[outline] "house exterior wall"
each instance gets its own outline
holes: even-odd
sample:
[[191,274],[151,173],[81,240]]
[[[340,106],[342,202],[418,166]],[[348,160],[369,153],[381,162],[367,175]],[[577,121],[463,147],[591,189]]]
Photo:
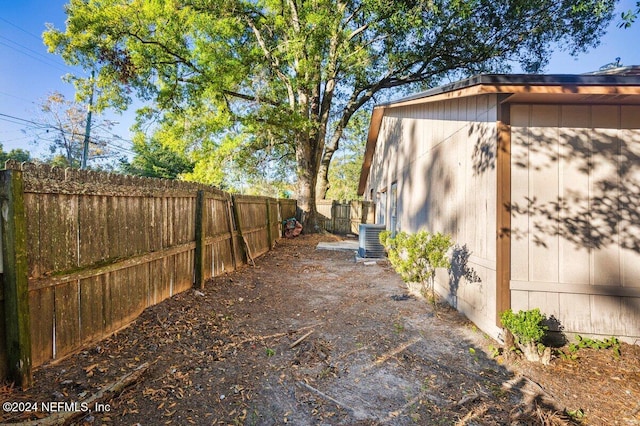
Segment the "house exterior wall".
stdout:
[[[436,291],[487,333],[496,337],[499,331],[495,324],[496,308],[496,189],[497,96],[491,94],[385,109],[364,195],[376,202],[377,209],[384,208],[387,212],[379,212],[386,220],[387,229],[391,227],[392,205],[397,208],[396,230],[414,232],[421,229],[451,234],[458,246],[457,257],[468,258],[466,264],[476,272],[481,282],[467,282],[458,268],[450,275],[445,271],[438,271]],[[397,204],[389,199],[397,192]],[[398,185],[395,192],[391,190],[394,184]]]
[[511,296],[512,310],[539,308],[548,316],[554,315],[567,333],[609,336],[613,335],[632,342],[640,337],[640,106],[628,105],[529,105],[511,105]]

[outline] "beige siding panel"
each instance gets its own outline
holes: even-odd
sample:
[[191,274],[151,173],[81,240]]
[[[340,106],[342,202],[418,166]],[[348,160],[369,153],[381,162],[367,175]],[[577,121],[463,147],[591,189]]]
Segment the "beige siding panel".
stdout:
[[[485,306],[487,307],[486,311],[485,316],[488,322],[495,323],[497,302],[496,297],[497,293],[495,287],[496,289],[497,276],[495,268],[493,269],[485,269],[486,273],[486,281],[485,281],[479,285],[485,286],[487,291],[482,292],[486,298]],[[469,286],[473,286],[476,288],[476,292],[480,290],[478,284],[469,284]]]
[[[622,298],[621,303],[621,317],[623,318],[623,322],[625,326],[625,336],[640,336],[640,315],[638,314],[640,311],[640,298],[634,298],[628,297],[626,298]],[[634,343],[638,343],[636,339]]]
[[[640,287],[640,224],[638,208],[640,197],[640,106],[621,106],[621,129],[620,133],[621,153],[619,169],[621,174],[621,189],[627,195],[620,200],[619,206],[621,218],[620,228],[621,250],[621,285],[629,287]],[[639,308],[636,312],[640,312]]]
[[515,312],[529,310],[529,291],[511,290],[511,309]]
[[565,224],[561,229],[561,237],[559,243],[559,280],[563,283],[585,283],[590,282],[590,250],[582,242],[582,235],[588,234],[588,224],[582,218],[582,212],[588,211],[588,196],[589,178],[587,165],[591,150],[590,131],[590,123],[591,107],[584,105],[579,106],[561,106],[561,127],[559,131],[559,171],[559,194],[564,206],[560,211],[560,223]]
[[[526,210],[529,181],[528,169],[529,165],[529,131],[530,107],[526,105],[512,105],[511,110],[511,141],[512,163],[511,175],[512,205],[519,206],[521,210]],[[529,219],[527,214],[512,214],[511,221],[511,280],[529,281]]]
[[[536,200],[534,204],[544,207],[558,201],[558,128],[559,106],[533,105],[531,111],[531,144],[529,148],[529,170],[530,176],[528,196],[530,200]],[[548,218],[540,215],[530,224],[529,245],[529,280],[533,281],[554,282],[558,281],[558,239],[556,235],[557,225],[557,217]],[[549,213],[557,215],[554,211]]]
[[[589,192],[589,210],[591,218],[590,225],[596,235],[602,238],[604,244],[598,244],[599,249],[593,251],[592,276],[592,284],[603,285],[612,282],[620,283],[620,254],[617,221],[615,217],[617,213],[620,183],[617,164],[620,153],[620,142],[618,136],[618,130],[620,123],[620,110],[618,106],[603,106],[592,106],[592,147],[591,168]],[[600,243],[597,239],[594,243]]]
[[476,120],[477,116],[477,99],[476,97],[472,97],[470,98],[466,98],[467,120],[468,121],[472,122]]
[[[470,173],[467,163],[466,152],[467,152],[466,133],[470,123],[463,121],[461,131],[457,133],[455,155],[453,159],[453,170],[456,170],[453,174],[456,178],[456,194],[455,207],[456,211],[452,213],[458,216],[454,235],[455,241],[468,241],[466,232],[468,225],[472,218],[469,214],[466,204],[467,198],[467,188],[468,176]],[[459,113],[465,121],[466,119],[466,102],[461,102],[459,106],[461,108]]]
[[489,95],[481,95],[477,97],[477,106],[476,119],[482,119],[483,112],[484,113],[488,113],[489,109]]
[[487,212],[486,223],[486,229],[483,233],[484,239],[484,249],[482,257],[488,260],[496,262],[496,246],[497,224],[496,220],[497,214],[497,170],[496,165],[498,132],[496,119],[492,118],[487,124],[489,128],[488,137],[490,152],[490,164],[485,173],[482,174],[483,180],[483,189],[485,208]]
[[528,303],[529,309],[539,308],[541,312],[547,316],[548,318],[552,316],[559,318],[560,314],[559,297],[558,293],[541,292],[531,291],[528,295],[529,298]]
[[430,149],[443,140],[444,136],[444,118],[445,114],[444,109],[444,104],[445,103],[441,102],[434,105],[435,110],[434,113],[434,119],[432,123],[434,130],[432,137]]
[[626,331],[624,319],[622,315],[621,302],[622,298],[618,297],[595,295],[590,295],[591,321],[591,332],[596,334],[600,330],[606,330],[608,335],[624,335]]
[[559,314],[558,318],[560,322],[565,328],[565,330],[576,333],[592,333],[591,322],[590,296],[581,294],[569,294],[561,293],[559,296]]

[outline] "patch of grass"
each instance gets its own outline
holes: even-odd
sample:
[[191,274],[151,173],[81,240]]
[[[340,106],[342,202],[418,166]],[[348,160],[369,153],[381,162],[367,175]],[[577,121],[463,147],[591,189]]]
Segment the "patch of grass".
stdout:
[[275,355],[275,350],[271,348],[265,348],[266,355],[267,357],[271,357]]
[[494,358],[498,357],[501,353],[501,348],[493,346],[494,345],[489,345],[488,349],[489,349],[491,357]]
[[475,348],[471,347],[468,348],[470,354],[473,358],[475,363],[478,363],[478,354],[476,352]]
[[569,417],[574,421],[580,423],[581,423],[586,419],[586,415],[584,411],[581,409],[577,409],[575,410],[565,410],[565,414]]
[[405,331],[405,328],[403,324],[396,322],[393,325],[394,329],[396,334],[399,334]]

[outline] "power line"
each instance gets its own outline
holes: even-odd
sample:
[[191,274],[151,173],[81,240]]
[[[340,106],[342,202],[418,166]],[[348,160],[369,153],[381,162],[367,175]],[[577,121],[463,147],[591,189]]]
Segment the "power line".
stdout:
[[[3,45],[11,49],[15,50],[15,51],[31,58],[51,67],[55,68],[64,72],[69,72],[70,69],[65,69],[53,62],[49,62],[42,59],[38,57],[23,51],[19,49],[4,42],[0,41],[0,45]],[[33,51],[33,50],[20,46],[23,48],[28,50]],[[37,54],[45,58],[47,58],[43,55]],[[7,39],[4,37],[0,36],[0,38]],[[11,43],[16,43],[10,40],[9,40]]]
[[[14,116],[8,114],[0,113],[0,120],[9,122],[20,125],[27,125],[26,127],[32,130],[37,130],[49,132],[51,130],[65,134],[74,137],[78,137],[83,135],[82,133],[72,132],[50,124],[38,122]],[[97,145],[101,143],[111,146],[120,151],[134,155],[138,153],[130,149],[114,143],[114,140],[125,142],[133,144],[132,140],[125,139],[109,131],[103,130],[107,133],[111,134],[111,137],[105,137],[98,140],[91,138],[89,142]],[[38,135],[41,139],[45,139],[42,135]]]
[[25,101],[30,103],[34,102],[33,101],[14,95],[4,92],[0,91],[0,95],[8,96],[9,97],[20,100]]
[[36,39],[40,41],[42,41],[41,40],[40,36],[38,36],[28,31],[13,23],[9,21],[4,18],[0,17],[0,20],[27,34]]
[[1,138],[0,141],[2,143],[7,143],[19,141],[32,138],[28,135],[26,135],[24,136],[18,138],[8,139],[3,140]]
[[[58,63],[52,60],[52,58],[30,48],[22,44],[8,38],[4,36],[0,36],[1,38],[10,42],[41,57],[57,66],[61,65],[66,67],[69,65]],[[42,37],[32,33],[29,31],[11,22],[4,18],[0,17],[2,21],[17,29],[42,43],[43,41]]]
[[54,127],[52,126],[47,124],[35,122],[33,121],[18,117],[2,113],[0,113],[0,119],[2,119],[5,121],[13,122],[15,124],[23,124],[21,123],[17,123],[14,121],[9,121],[12,120],[17,120],[17,121],[26,123],[38,126],[38,128],[49,127]]
[[[29,124],[37,126],[37,128],[47,129],[53,129],[70,135],[77,136],[82,136],[82,133],[78,133],[67,131],[49,123],[39,122],[3,113],[0,113],[0,120],[8,121],[15,120]],[[110,134],[113,138],[134,144],[132,140],[125,139],[114,133],[103,128],[103,131]]]
[[44,55],[40,52],[26,46],[16,41],[2,35],[0,35],[0,38],[20,48],[28,51],[40,57],[45,60],[50,61],[56,64],[57,65],[61,65],[56,63],[48,56]]

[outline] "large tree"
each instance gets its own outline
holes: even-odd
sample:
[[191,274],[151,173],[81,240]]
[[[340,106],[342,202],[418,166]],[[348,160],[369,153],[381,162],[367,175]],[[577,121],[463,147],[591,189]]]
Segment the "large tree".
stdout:
[[11,160],[22,162],[26,162],[31,161],[31,156],[29,152],[25,150],[19,148],[13,149],[9,152],[5,152],[2,144],[0,142],[0,168],[4,168],[6,161]]
[[[86,132],[87,114],[87,106],[77,102],[68,100],[61,93],[53,92],[40,104],[40,117],[36,126],[31,126],[28,131],[33,135],[33,144],[40,146],[46,145],[51,154],[46,161],[57,166],[77,168],[81,167]],[[112,169],[113,162],[119,154],[109,147],[108,141],[116,137],[110,132],[114,125],[112,121],[94,116],[88,143],[88,163],[92,168],[103,169]]]
[[326,194],[328,169],[345,128],[356,111],[382,91],[416,83],[430,86],[447,77],[508,69],[509,64],[520,62],[526,71],[539,71],[546,63],[553,45],[576,53],[595,45],[612,15],[615,0],[414,0],[410,1],[360,0],[71,0],[66,9],[68,17],[65,30],[50,29],[43,35],[51,51],[59,53],[68,63],[98,70],[97,81],[102,90],[99,105],[126,106],[133,90],[140,98],[152,101],[160,127],[179,127],[189,134],[190,151],[231,142],[249,149],[277,147],[285,143],[295,155],[298,202],[308,221],[315,226],[315,197]]
[[175,152],[169,147],[162,144],[155,138],[145,138],[141,132],[134,137],[132,149],[135,154],[132,160],[125,158],[121,159],[120,169],[125,173],[147,177],[171,179],[176,179],[185,174],[193,171],[194,165],[191,161],[179,152]]

